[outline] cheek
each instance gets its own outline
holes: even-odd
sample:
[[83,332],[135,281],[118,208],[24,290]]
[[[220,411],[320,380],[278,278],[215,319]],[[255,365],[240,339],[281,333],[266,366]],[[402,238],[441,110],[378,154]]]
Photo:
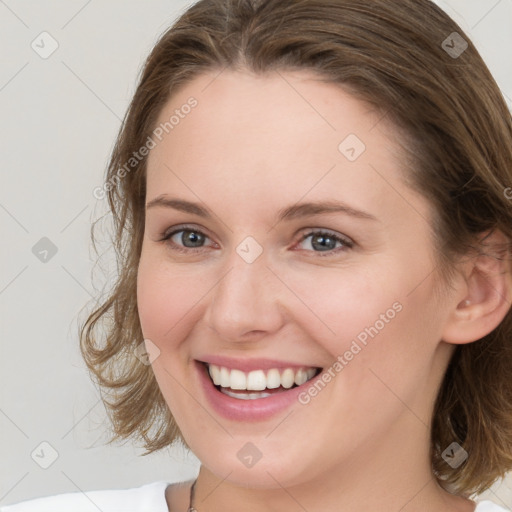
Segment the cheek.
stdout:
[[[323,274],[319,271],[314,279],[306,279],[297,273],[293,288],[315,314],[310,313],[294,316],[297,322],[301,322],[301,328],[332,357],[331,363],[327,370],[329,382],[327,394],[318,399],[338,405],[329,409],[333,425],[341,418],[351,417],[355,425],[346,427],[344,434],[356,442],[361,434],[357,431],[363,423],[372,422],[375,429],[384,428],[386,423],[401,412],[403,405],[397,396],[412,406],[421,403],[417,410],[423,410],[423,398],[415,396],[431,378],[430,369],[438,339],[438,322],[435,310],[425,311],[425,305],[433,294],[428,282],[411,292],[417,284],[412,274],[375,271],[362,274],[354,269],[335,272],[331,270]],[[309,390],[302,396],[303,401],[316,400]]]
[[143,254],[138,268],[137,285],[137,300],[139,316],[144,337],[150,339],[159,345],[170,342],[175,338],[177,333],[189,322],[197,306],[208,291],[208,279],[199,279],[195,276],[188,276],[185,270],[175,269],[158,259]]
[[290,300],[289,304],[295,303],[293,318],[310,337],[318,343],[335,359],[345,354],[350,362],[356,359],[367,366],[376,361],[383,364],[398,365],[403,357],[421,358],[424,352],[434,349],[439,337],[440,317],[426,305],[432,302],[432,287],[428,279],[419,286],[430,268],[426,261],[400,264],[377,260],[373,266],[336,268],[310,268],[307,273],[300,268],[293,272],[288,270],[284,278],[299,300]]
[[349,349],[352,341],[358,339],[364,344],[365,340],[370,339],[368,331],[375,332],[374,325],[379,332],[385,330],[399,315],[397,310],[402,309],[400,301],[399,283],[383,283],[382,272],[373,272],[369,269],[362,270],[357,268],[318,268],[311,266],[307,272],[299,268],[294,272],[288,272],[284,279],[295,293],[297,297],[294,301],[290,300],[290,304],[296,303],[294,318],[313,340],[320,341],[332,356],[336,357]]

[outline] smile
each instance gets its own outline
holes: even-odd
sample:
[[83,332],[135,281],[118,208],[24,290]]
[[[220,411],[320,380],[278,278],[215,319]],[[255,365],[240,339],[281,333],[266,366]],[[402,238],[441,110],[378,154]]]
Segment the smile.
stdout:
[[247,372],[237,369],[231,369],[213,364],[207,364],[208,372],[213,383],[221,393],[236,399],[245,400],[255,400],[269,397],[276,394],[304,384],[313,378],[319,373],[320,369],[311,367],[293,368],[285,368],[283,369],[273,368],[266,370],[260,369]]
[[299,394],[324,370],[320,367],[307,366],[296,362],[258,358],[234,358],[211,354],[195,360],[196,373],[206,408],[213,413],[233,421],[250,422],[268,420],[295,405],[302,407],[299,401]]

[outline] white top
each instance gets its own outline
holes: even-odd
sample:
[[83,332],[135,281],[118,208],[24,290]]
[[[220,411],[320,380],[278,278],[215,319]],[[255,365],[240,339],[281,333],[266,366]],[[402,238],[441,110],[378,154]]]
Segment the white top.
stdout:
[[[29,500],[20,503],[0,507],[0,512],[99,512],[156,512],[169,512],[165,497],[165,490],[169,483],[164,481],[158,481],[135,488],[127,489],[89,491],[85,493],[77,492],[68,493]],[[511,512],[489,501],[481,501],[477,506],[474,512]]]

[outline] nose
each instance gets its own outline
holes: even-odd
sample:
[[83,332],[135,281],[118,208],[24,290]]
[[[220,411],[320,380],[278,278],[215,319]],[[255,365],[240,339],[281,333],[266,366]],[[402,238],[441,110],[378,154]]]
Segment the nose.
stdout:
[[225,273],[213,290],[204,316],[204,320],[208,326],[216,332],[220,339],[227,341],[247,341],[276,332],[282,327],[285,321],[285,311],[280,299],[282,292],[279,281],[267,266],[266,260],[262,257],[251,263],[245,261],[235,253],[230,260]]

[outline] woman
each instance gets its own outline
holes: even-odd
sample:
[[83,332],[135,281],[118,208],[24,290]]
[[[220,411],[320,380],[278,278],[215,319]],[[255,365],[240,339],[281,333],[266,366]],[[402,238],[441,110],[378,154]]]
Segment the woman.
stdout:
[[506,191],[512,184],[512,121],[500,91],[473,45],[457,25],[429,0],[203,0],[192,6],[160,40],[149,57],[113,153],[105,186],[115,223],[120,274],[111,295],[83,326],[81,348],[87,365],[102,389],[113,395],[108,405],[117,438],[142,437],[148,454],[181,439],[202,462],[196,482],[158,482],[136,489],[73,494],[35,500],[1,510],[61,510],[255,511],[501,511],[497,504],[470,500],[512,468],[512,269],[511,265],[512,205]]

